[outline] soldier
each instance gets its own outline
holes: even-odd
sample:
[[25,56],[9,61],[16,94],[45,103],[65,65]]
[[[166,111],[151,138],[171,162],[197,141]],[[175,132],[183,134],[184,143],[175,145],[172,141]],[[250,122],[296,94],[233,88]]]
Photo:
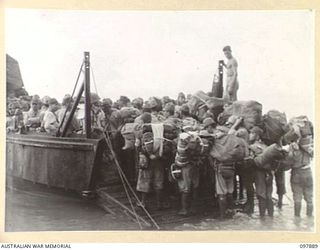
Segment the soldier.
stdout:
[[55,113],[58,109],[59,108],[59,104],[57,100],[55,98],[51,98],[49,101],[49,107],[47,111],[45,112],[43,120],[44,128],[47,133],[51,135],[56,135],[59,125],[57,117]]
[[90,93],[91,105],[91,121],[92,137],[95,138],[100,138],[102,135],[104,128],[104,114],[102,110],[101,111],[101,106],[100,97],[95,93]]
[[[252,175],[253,173],[252,167],[256,169],[255,174],[255,178],[256,194],[258,199],[259,205],[259,213],[261,218],[264,218],[266,210],[268,211],[268,215],[272,217],[273,215],[272,187],[273,181],[273,174],[269,163],[268,166],[263,166],[259,168],[253,165],[249,168]],[[249,148],[250,150],[250,154],[253,158],[262,153],[267,147],[261,140],[261,136],[263,132],[259,127],[253,127],[250,131],[249,138],[250,144]],[[250,197],[250,202],[249,207],[253,209],[253,197]]]
[[223,49],[223,51],[227,59],[228,59],[227,64],[224,64],[227,70],[226,75],[227,73],[226,83],[226,87],[225,96],[228,100],[232,101],[236,101],[237,99],[237,92],[239,88],[238,78],[237,80],[238,75],[237,71],[238,65],[237,61],[232,55],[231,47],[226,45]]
[[[188,152],[188,161],[181,169],[181,178],[178,179],[178,187],[181,194],[181,210],[177,213],[182,216],[188,216],[192,213],[191,208],[192,204],[194,205],[198,197],[199,177],[199,166],[197,166],[197,163],[190,155],[191,152]],[[188,121],[182,128],[184,132],[188,132],[193,130]],[[190,136],[186,133],[180,134],[180,139],[184,139],[183,136]],[[179,148],[179,142],[178,145]]]
[[308,153],[301,149],[295,142],[290,145],[289,155],[287,156],[291,159],[293,163],[291,167],[291,186],[293,194],[294,206],[294,214],[296,217],[300,217],[301,210],[302,204],[302,197],[306,202],[307,206],[306,213],[308,217],[313,217],[313,180],[312,173],[310,165],[311,165],[312,156]]
[[[142,144],[142,138],[138,138],[139,142],[137,145],[139,145],[139,167],[138,165],[139,170],[138,174],[137,187],[136,186],[137,191],[141,192],[141,204],[137,204],[139,205],[146,206],[147,198],[148,194],[152,191],[152,187],[156,194],[157,206],[159,210],[163,208],[163,201],[164,175],[164,168],[162,160],[154,155],[147,152]],[[142,123],[151,123],[151,113],[144,113],[141,118]]]
[[34,129],[40,127],[41,123],[40,122],[40,100],[37,98],[32,98],[31,103],[31,107],[29,111],[25,113],[24,119],[24,123],[26,127],[32,128]]
[[164,117],[167,119],[163,122],[169,124],[170,124],[179,128],[181,127],[181,120],[174,115],[175,111],[175,105],[173,103],[169,102],[164,107],[163,111]]

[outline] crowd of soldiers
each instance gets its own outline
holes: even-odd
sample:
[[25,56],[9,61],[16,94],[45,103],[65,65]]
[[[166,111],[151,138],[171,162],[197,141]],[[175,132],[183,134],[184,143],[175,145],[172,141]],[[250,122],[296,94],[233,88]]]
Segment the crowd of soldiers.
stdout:
[[[254,126],[249,130],[243,126],[243,118],[238,116],[231,116],[222,124],[217,124],[217,118],[209,109],[201,118],[190,113],[190,108],[187,103],[193,96],[180,93],[175,101],[167,96],[161,98],[152,97],[145,101],[141,98],[137,98],[131,101],[128,97],[122,96],[115,102],[108,98],[101,100],[97,94],[91,93],[91,117],[92,137],[97,138],[102,138],[106,132],[113,142],[120,164],[128,179],[135,182],[136,190],[140,193],[141,201],[136,205],[148,208],[150,193],[155,192],[157,204],[157,209],[164,209],[170,206],[170,195],[179,194],[181,202],[181,208],[177,213],[183,217],[197,212],[194,206],[199,196],[199,192],[208,192],[217,203],[219,208],[219,214],[221,218],[232,217],[236,203],[239,199],[246,201],[241,207],[243,212],[253,214],[255,205],[254,200],[255,194],[258,200],[259,215],[264,218],[266,214],[272,218],[274,211],[274,201],[272,197],[274,180],[276,182],[278,198],[277,204],[278,208],[282,208],[283,195],[285,194],[285,170],[291,169],[291,187],[293,192],[294,208],[294,215],[300,218],[302,198],[306,200],[307,208],[307,216],[313,216],[313,189],[311,165],[312,155],[305,151],[294,141],[287,142],[287,147],[283,147],[283,137],[274,145],[290,159],[290,167],[280,168],[276,161],[260,166],[254,159],[269,148],[262,139],[263,130],[259,126]],[[55,99],[47,96],[41,98],[35,94],[32,98],[22,98],[9,101],[7,105],[7,133],[41,133],[51,135],[55,135],[62,130],[70,113],[74,99],[69,95],[65,95],[61,104]],[[205,153],[201,153],[201,157],[190,157],[183,163],[183,145],[179,141],[187,140],[192,133],[205,142],[209,148],[213,146],[216,140],[229,136],[241,138],[240,146],[246,151],[245,156],[241,161],[233,162],[221,162],[214,159],[210,154],[210,149]],[[119,143],[118,138],[124,135],[125,124],[137,124],[141,126],[149,124],[166,124],[174,128],[177,133],[178,138],[164,139],[163,131],[157,132],[157,126],[152,126],[154,146],[156,140],[160,138],[158,152],[148,151],[145,139],[141,134],[135,133],[133,145],[129,145],[130,140],[123,140]],[[68,129],[67,136],[81,136],[85,131],[84,121],[80,110],[77,110]],[[168,154],[159,152],[159,149],[166,151],[162,144],[167,140],[174,145]],[[159,132],[158,137],[154,135]]]

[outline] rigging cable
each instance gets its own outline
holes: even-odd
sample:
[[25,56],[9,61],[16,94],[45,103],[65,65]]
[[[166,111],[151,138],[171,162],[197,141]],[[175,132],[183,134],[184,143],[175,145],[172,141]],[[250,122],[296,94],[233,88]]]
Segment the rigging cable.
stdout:
[[[123,171],[121,168],[115,153],[112,146],[111,141],[109,134],[104,132],[104,138],[110,150],[112,155],[118,171],[122,182],[129,201],[134,214],[135,214],[137,221],[141,229],[141,224],[137,214],[132,203],[131,198],[127,191],[125,184],[127,184],[128,187],[134,197],[137,201],[140,206],[151,221],[157,229],[160,229],[159,225],[155,221],[150,214],[142,204],[140,200],[132,188]],[[90,66],[96,91],[97,95],[98,94],[97,90],[94,76],[92,66]]]
[[[76,81],[71,97],[72,100],[74,95],[74,94],[78,84],[81,74],[83,70],[84,61],[83,61],[80,67],[80,68]],[[70,102],[69,101],[63,117],[58,128],[56,136],[60,136],[60,132],[61,128],[64,123],[64,122],[66,115],[71,103],[71,99]]]
[[134,197],[145,213],[151,221],[155,226],[158,229],[160,229],[159,225],[156,222],[152,217],[150,214],[142,204],[140,200],[137,196],[133,189],[132,188],[126,177],[123,172],[117,159],[114,151],[111,144],[110,140],[109,138],[109,143],[108,143],[106,135],[106,133],[104,133],[105,139],[110,148],[110,150],[111,152],[117,167],[124,179],[129,188],[132,193]]

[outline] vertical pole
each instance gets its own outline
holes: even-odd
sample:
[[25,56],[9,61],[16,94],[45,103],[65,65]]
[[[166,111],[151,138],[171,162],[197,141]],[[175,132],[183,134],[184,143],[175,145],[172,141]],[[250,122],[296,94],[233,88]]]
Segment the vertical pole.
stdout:
[[86,137],[89,138],[91,137],[91,109],[90,90],[90,53],[88,52],[84,52],[85,76],[84,84],[85,98],[85,125]]
[[219,78],[218,97],[222,98],[223,96],[223,68],[224,62],[223,60],[219,60],[218,73],[219,71]]

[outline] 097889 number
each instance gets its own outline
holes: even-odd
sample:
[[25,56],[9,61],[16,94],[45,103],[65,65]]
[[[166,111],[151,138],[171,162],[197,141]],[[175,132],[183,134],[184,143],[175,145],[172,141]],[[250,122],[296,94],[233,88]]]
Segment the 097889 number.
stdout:
[[300,248],[307,249],[314,249],[318,248],[318,244],[300,244],[300,246],[299,244]]

